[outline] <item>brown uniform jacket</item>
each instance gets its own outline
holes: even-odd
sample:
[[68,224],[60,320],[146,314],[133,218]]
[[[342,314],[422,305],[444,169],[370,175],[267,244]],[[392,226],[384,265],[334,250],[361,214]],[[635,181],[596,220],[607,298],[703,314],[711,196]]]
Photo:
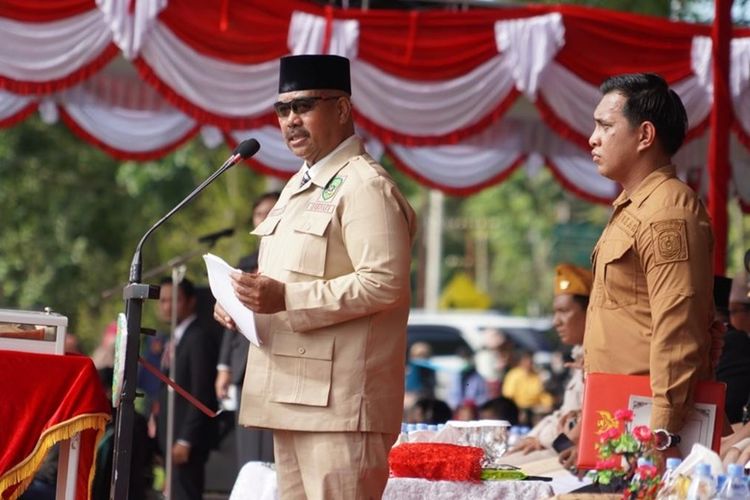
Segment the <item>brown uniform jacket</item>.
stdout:
[[630,374],[649,374],[654,400],[650,424],[652,428],[665,428],[672,432],[679,431],[691,406],[694,386],[697,380],[710,378],[709,328],[713,318],[713,276],[712,265],[713,239],[709,218],[702,203],[694,192],[676,177],[674,166],[667,166],[654,171],[631,194],[624,192],[615,200],[613,213],[593,252],[594,283],[587,315],[584,343],[585,371]]
[[256,325],[263,344],[258,348],[250,346],[241,404],[240,424],[297,431],[364,431],[394,433],[399,432],[403,406],[406,330],[409,311],[411,245],[415,230],[414,212],[384,169],[365,153],[360,140],[356,139],[334,154],[304,187],[300,188],[301,171],[291,178],[268,217],[252,233],[260,236],[259,272],[285,283],[286,311],[270,315],[256,314]]

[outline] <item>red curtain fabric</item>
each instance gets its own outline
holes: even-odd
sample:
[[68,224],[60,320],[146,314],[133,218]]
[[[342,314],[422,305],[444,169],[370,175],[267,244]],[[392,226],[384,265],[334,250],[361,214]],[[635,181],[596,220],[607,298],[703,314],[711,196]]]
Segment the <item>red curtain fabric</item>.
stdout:
[[556,57],[558,62],[592,85],[598,85],[611,74],[649,71],[659,73],[672,84],[692,75],[691,56],[692,38],[697,35],[710,36],[710,28],[706,26],[667,21],[662,19],[600,9],[565,6],[559,8],[564,17],[565,29],[565,44]]
[[[340,9],[303,0],[221,0],[213,3],[203,0],[131,1],[126,14],[114,0],[0,0],[0,17],[8,21],[0,55],[7,64],[0,66],[1,127],[7,127],[26,117],[46,96],[53,93],[62,117],[77,134],[118,158],[145,159],[165,154],[208,124],[217,127],[225,136],[277,124],[271,108],[275,60],[291,51],[313,53],[329,47],[359,63],[361,92],[355,101],[358,125],[385,146],[431,147],[466,143],[502,120],[522,92],[536,106],[543,122],[555,133],[587,151],[590,112],[598,84],[609,75],[622,72],[649,71],[660,73],[692,99],[690,109],[695,111],[688,140],[705,133],[712,96],[706,85],[710,26],[580,6],[542,5],[467,10],[382,10]],[[77,85],[105,72],[118,73],[117,64],[108,65],[120,53],[132,59],[139,78],[163,104],[152,109],[155,121],[182,113],[197,126],[153,145],[146,151],[128,149],[136,140],[120,140],[125,134],[100,134],[95,124],[109,119],[126,131],[129,110],[139,108],[125,104],[123,111],[105,102],[85,101]],[[750,164],[745,149],[750,143],[750,124],[742,119],[750,107],[747,75],[740,70],[733,72],[731,94],[737,112],[731,126],[745,147],[732,157],[736,190],[745,207],[750,199],[750,182],[745,181]],[[506,177],[501,171],[482,177],[475,186],[448,185],[422,165],[401,163],[402,169],[447,192],[471,192]],[[750,29],[735,29],[731,63],[742,69],[750,58]],[[278,174],[281,155],[261,157],[251,163]],[[73,110],[90,102],[92,109],[85,126]],[[602,193],[568,187],[589,200],[603,201]],[[60,44],[81,31],[87,42],[67,47]],[[17,96],[35,96],[34,103],[21,109]]]
[[92,478],[96,445],[100,434],[110,417],[111,408],[91,360],[85,356],[50,355],[0,350],[0,391],[5,401],[0,407],[0,474],[0,498],[15,498],[25,490],[49,449],[56,443],[69,438],[81,431],[81,443],[76,498],[82,500],[89,498],[89,486]]
[[40,82],[24,81],[20,81],[0,75],[0,89],[6,90],[21,95],[40,95],[49,94],[70,88],[84,81],[101,70],[114,59],[119,53],[117,46],[113,44],[109,44],[99,55],[77,70],[59,79]]
[[322,15],[322,9],[317,9],[309,3],[286,0],[275,0],[270,2],[265,0],[229,0],[226,14],[226,29],[222,29],[222,11],[216,2],[207,2],[203,0],[170,0],[168,6],[160,15],[159,19],[185,43],[201,54],[239,64],[255,64],[275,59],[288,54],[287,41],[288,26],[291,14],[295,9]]
[[84,13],[96,8],[96,4],[95,0],[2,0],[0,3],[0,17],[12,19],[25,22],[49,22]]

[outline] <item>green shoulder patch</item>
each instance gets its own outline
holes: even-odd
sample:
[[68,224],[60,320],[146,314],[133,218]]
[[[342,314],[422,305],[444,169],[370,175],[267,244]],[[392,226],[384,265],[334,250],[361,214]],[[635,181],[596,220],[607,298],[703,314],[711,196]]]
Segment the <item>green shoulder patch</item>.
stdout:
[[337,176],[331,179],[322,192],[321,197],[323,201],[327,201],[334,197],[337,190],[343,183],[346,177],[341,176]]

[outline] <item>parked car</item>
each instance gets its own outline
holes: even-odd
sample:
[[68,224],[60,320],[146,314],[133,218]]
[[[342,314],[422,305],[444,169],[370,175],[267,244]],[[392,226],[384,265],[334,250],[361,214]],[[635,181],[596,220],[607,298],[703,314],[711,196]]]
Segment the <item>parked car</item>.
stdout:
[[505,315],[494,312],[463,312],[445,311],[431,312],[415,309],[410,312],[408,323],[408,345],[418,340],[423,340],[433,345],[433,354],[454,354],[458,346],[469,347],[473,353],[483,347],[485,334],[488,329],[501,329],[519,349],[535,352],[539,351],[548,352],[555,350],[560,344],[554,332],[551,318],[531,318]]
[[[459,353],[464,352],[473,355],[485,347],[485,333],[491,329],[500,329],[517,349],[533,352],[536,364],[544,364],[548,362],[552,352],[559,347],[559,341],[554,331],[551,318],[531,318],[505,315],[490,311],[473,312],[455,311],[440,311],[434,312],[414,309],[410,313],[407,330],[407,352],[415,342],[425,342],[432,347],[431,363],[437,368],[437,397],[445,400],[451,383],[466,364]],[[478,370],[482,373],[481,365]]]

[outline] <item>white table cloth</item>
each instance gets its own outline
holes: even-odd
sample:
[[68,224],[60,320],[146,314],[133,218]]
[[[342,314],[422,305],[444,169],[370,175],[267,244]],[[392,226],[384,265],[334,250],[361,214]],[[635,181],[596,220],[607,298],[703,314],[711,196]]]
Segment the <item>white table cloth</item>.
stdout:
[[382,500],[468,499],[475,500],[513,500],[522,499],[526,500],[545,499],[552,497],[554,493],[550,483],[538,481],[483,481],[478,483],[450,481],[434,481],[412,478],[391,478],[388,482]]
[[[485,481],[480,483],[445,481],[432,481],[414,478],[389,478],[382,500],[421,500],[460,499],[483,500],[521,499],[530,500],[551,498],[556,493],[568,491],[573,488],[553,488],[554,483],[537,481]],[[276,484],[276,472],[272,464],[257,462],[249,462],[241,468],[228,500],[278,500]]]

